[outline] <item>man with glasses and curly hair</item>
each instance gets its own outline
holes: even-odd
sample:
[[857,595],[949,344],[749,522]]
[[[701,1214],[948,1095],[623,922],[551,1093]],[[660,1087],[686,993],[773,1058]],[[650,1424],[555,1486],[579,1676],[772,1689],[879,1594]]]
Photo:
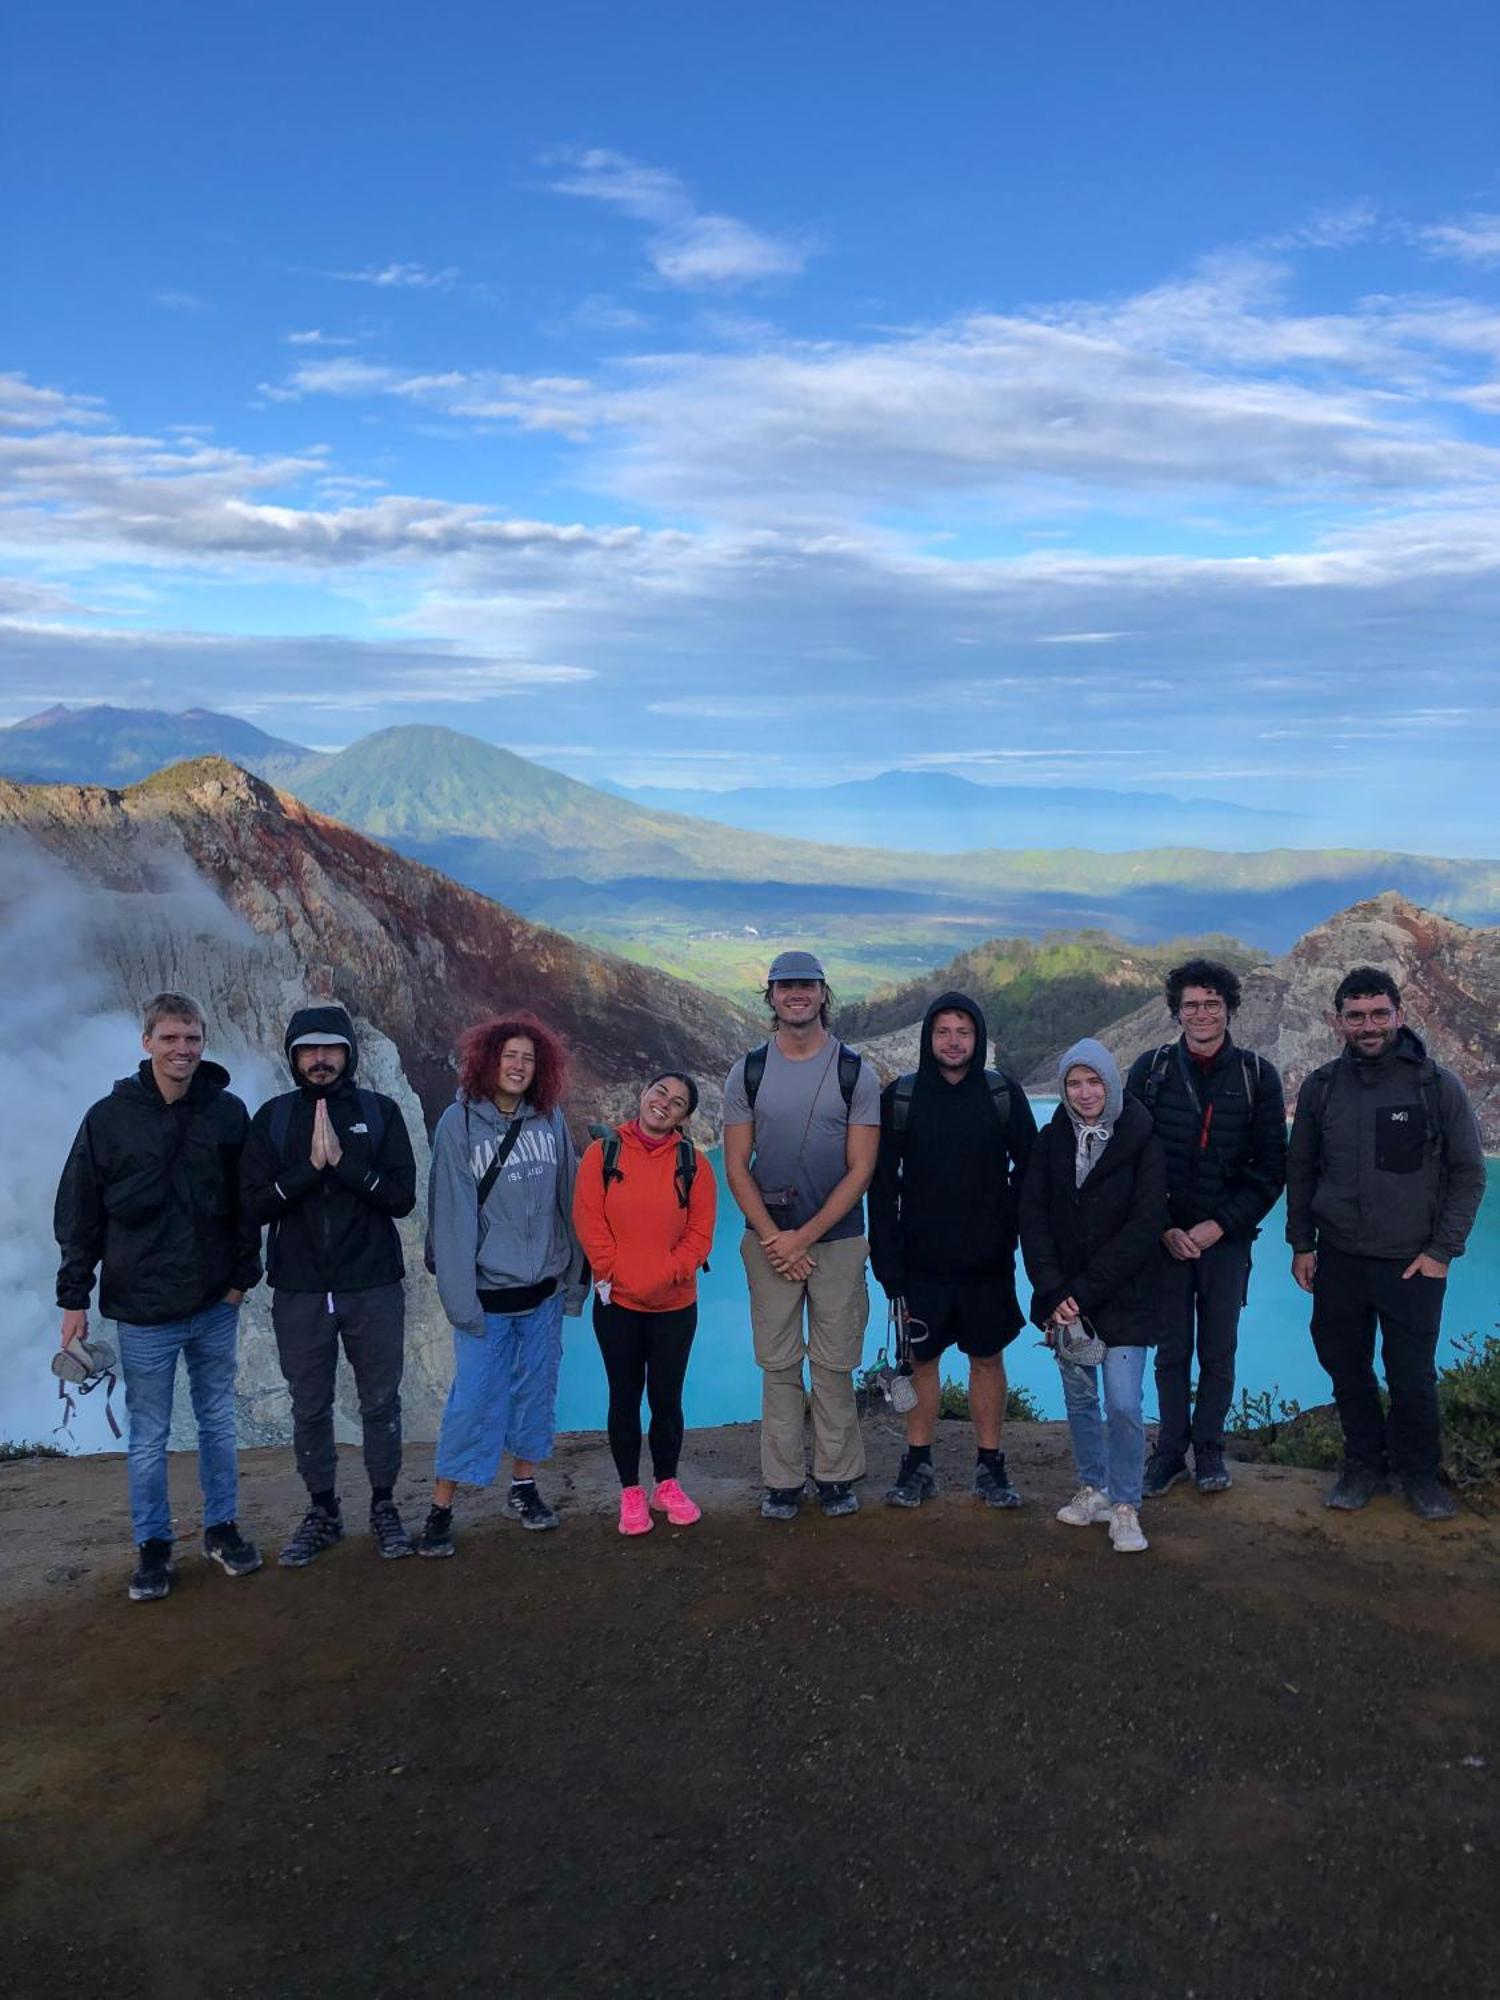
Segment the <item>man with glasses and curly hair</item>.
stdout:
[[[1288,1157],[1287,1224],[1294,1279],[1313,1299],[1311,1330],[1319,1359],[1330,1376],[1345,1438],[1345,1463],[1325,1505],[1343,1511],[1359,1510],[1394,1479],[1415,1515],[1428,1521],[1452,1518],[1455,1502],[1439,1481],[1440,1429],[1435,1383],[1435,1360],[1448,1267],[1463,1252],[1485,1189],[1486,1171],[1478,1122],[1460,1079],[1428,1057],[1424,1042],[1406,1025],[1399,988],[1388,972],[1362,965],[1345,974],[1334,995],[1334,1025],[1344,1045],[1340,1056],[1310,1073],[1299,1092]],[[1378,1324],[1390,1409],[1383,1409],[1373,1363]]]
[[[1281,1077],[1269,1061],[1233,1042],[1229,1025],[1241,1002],[1241,983],[1230,966],[1195,957],[1169,971],[1165,984],[1166,1004],[1183,1031],[1176,1041],[1142,1053],[1131,1067],[1126,1090],[1150,1111],[1168,1166],[1170,1225],[1164,1235],[1161,1328],[1154,1362],[1160,1423],[1142,1489],[1146,1498],[1159,1497],[1188,1476],[1187,1453],[1192,1448],[1192,1477],[1199,1493],[1221,1493],[1233,1483],[1224,1460],[1223,1428],[1233,1396],[1239,1318],[1247,1293],[1253,1240],[1285,1181],[1286,1117]],[[1198,1361],[1197,1397],[1192,1401],[1191,1381],[1195,1347]]]

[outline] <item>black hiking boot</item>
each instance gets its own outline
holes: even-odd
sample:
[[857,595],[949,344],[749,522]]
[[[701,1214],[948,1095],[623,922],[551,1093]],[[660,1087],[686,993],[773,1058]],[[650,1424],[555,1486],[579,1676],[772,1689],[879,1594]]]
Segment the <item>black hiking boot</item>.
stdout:
[[414,1546],[417,1556],[427,1558],[450,1558],[456,1553],[452,1536],[452,1509],[434,1505],[430,1507],[425,1525]]
[[1444,1521],[1455,1518],[1457,1507],[1454,1498],[1434,1475],[1412,1475],[1404,1478],[1401,1483],[1405,1499],[1411,1511],[1424,1521]]
[[413,1543],[401,1520],[398,1510],[392,1501],[384,1500],[370,1504],[370,1526],[380,1557],[389,1560],[403,1559],[413,1554]]
[[320,1505],[310,1506],[292,1537],[279,1553],[278,1562],[281,1567],[306,1567],[322,1553],[342,1539],[344,1530],[341,1514],[329,1512]]
[[936,1475],[930,1461],[914,1459],[909,1452],[903,1454],[895,1481],[884,1493],[884,1502],[889,1506],[911,1509],[918,1508],[937,1491]]
[[1335,1484],[1324,1497],[1325,1508],[1341,1511],[1357,1511],[1363,1509],[1372,1498],[1389,1490],[1386,1474],[1372,1467],[1345,1463]]
[[1160,1498],[1177,1483],[1188,1478],[1189,1474],[1185,1459],[1179,1455],[1153,1449],[1144,1472],[1142,1491],[1145,1498]]
[[826,1517],[834,1518],[857,1513],[860,1507],[860,1502],[850,1483],[842,1481],[816,1481],[821,1510]]
[[993,1462],[983,1460],[977,1461],[973,1481],[973,1492],[991,1508],[1004,1509],[1018,1509],[1023,1503],[1022,1496],[1009,1480],[1004,1454],[999,1454]]
[[1214,1494],[1229,1490],[1234,1482],[1227,1468],[1223,1451],[1216,1447],[1194,1447],[1194,1483],[1199,1494]]
[[140,1602],[165,1598],[169,1593],[175,1573],[172,1557],[173,1542],[164,1538],[150,1538],[138,1547],[138,1564],[129,1584],[128,1594],[131,1601]]
[[517,1518],[525,1529],[535,1531],[555,1529],[560,1525],[559,1516],[543,1499],[534,1481],[513,1482],[506,1502],[509,1512]]
[[781,1489],[773,1488],[766,1489],[760,1508],[762,1518],[777,1521],[789,1521],[797,1518],[803,1495],[803,1487]]
[[243,1538],[234,1521],[230,1520],[207,1528],[204,1534],[204,1553],[206,1558],[216,1563],[231,1577],[245,1576],[262,1568],[262,1556],[257,1546]]

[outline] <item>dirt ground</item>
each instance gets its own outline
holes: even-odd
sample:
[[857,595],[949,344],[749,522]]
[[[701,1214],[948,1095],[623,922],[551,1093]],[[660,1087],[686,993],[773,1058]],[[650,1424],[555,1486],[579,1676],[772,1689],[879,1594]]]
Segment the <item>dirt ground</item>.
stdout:
[[[1425,1529],[1387,1499],[1355,1518],[1325,1514],[1320,1475],[1240,1466],[1234,1492],[1208,1501],[1183,1488],[1145,1509],[1149,1555],[1115,1557],[1102,1529],[1067,1530],[1051,1517],[1073,1482],[1061,1427],[1022,1426],[1010,1443],[1025,1510],[994,1515],[969,1499],[967,1428],[943,1426],[940,1498],[914,1516],[878,1504],[899,1449],[889,1420],[868,1426],[872,1474],[859,1518],[775,1526],[757,1519],[753,1427],[692,1435],[683,1476],[707,1510],[700,1526],[624,1542],[614,1533],[611,1472],[599,1438],[567,1440],[548,1486],[566,1511],[560,1533],[526,1536],[490,1505],[460,1510],[456,1560],[380,1564],[362,1531],[308,1569],[228,1581],[183,1540],[178,1587],[166,1603],[130,1606],[124,1472],[119,1457],[0,1466],[0,1610],[5,1633],[0,1781],[0,1993],[130,1996],[753,1996],[928,1995],[1396,1996],[1492,1991],[1500,1942],[1500,1526],[1475,1514]],[[272,1555],[300,1510],[288,1451],[245,1454],[241,1523]],[[431,1447],[414,1448],[397,1498],[419,1522]],[[172,1467],[180,1521],[193,1521],[193,1460]],[[345,1461],[346,1511],[363,1526],[358,1464]]]

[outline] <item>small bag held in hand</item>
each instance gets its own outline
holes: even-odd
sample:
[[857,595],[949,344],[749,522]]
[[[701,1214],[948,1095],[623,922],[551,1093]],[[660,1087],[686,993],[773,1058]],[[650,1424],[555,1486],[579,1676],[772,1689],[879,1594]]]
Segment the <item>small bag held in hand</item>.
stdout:
[[912,1375],[911,1348],[909,1317],[904,1299],[892,1300],[890,1311],[894,1334],[893,1344],[898,1366],[889,1386],[889,1399],[893,1412],[902,1415],[909,1414],[916,1406],[918,1398]]
[[1080,1314],[1076,1320],[1065,1324],[1051,1322],[1052,1345],[1059,1364],[1068,1364],[1080,1367],[1100,1366],[1107,1353],[1106,1343],[1098,1336],[1087,1317]]
[[103,1383],[107,1385],[105,1412],[110,1429],[117,1439],[121,1437],[121,1431],[112,1409],[112,1399],[116,1383],[116,1354],[103,1340],[86,1341],[76,1338],[53,1354],[50,1366],[59,1383],[58,1395],[65,1408],[64,1420],[57,1428],[59,1432],[69,1430],[76,1413],[76,1406],[71,1392],[74,1388],[80,1396],[89,1394]]

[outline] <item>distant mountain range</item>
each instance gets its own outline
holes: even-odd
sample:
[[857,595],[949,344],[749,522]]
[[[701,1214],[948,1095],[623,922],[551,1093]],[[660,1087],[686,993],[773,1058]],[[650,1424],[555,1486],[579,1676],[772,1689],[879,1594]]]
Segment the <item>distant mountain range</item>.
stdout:
[[[1068,846],[990,847],[956,854],[815,842],[693,818],[586,784],[444,727],[412,726],[382,730],[331,756],[306,753],[230,718],[99,709],[58,713],[0,732],[0,769],[21,750],[35,766],[37,741],[51,743],[54,767],[75,732],[93,730],[95,761],[145,755],[145,744],[178,756],[182,732],[249,731],[251,761],[310,805],[573,937],[691,978],[744,1002],[751,997],[773,952],[791,940],[816,942],[845,998],[915,977],[982,939],[1095,929],[1134,945],[1216,932],[1275,953],[1339,908],[1389,889],[1469,923],[1500,920],[1500,862],[1445,859],[1365,850],[1279,847],[1221,853],[1200,842],[1106,853],[1080,845],[1071,813],[1030,828],[1031,838],[1066,837]],[[869,784],[899,788],[930,779],[899,771]],[[900,814],[891,811],[881,829],[887,840],[904,837]],[[1242,825],[1264,833],[1262,816],[1250,814]],[[941,786],[984,791],[938,775]]]
[[1312,824],[1305,817],[1208,798],[1185,799],[1162,793],[1014,784],[982,784],[947,773],[893,769],[873,777],[820,787],[745,787],[719,791],[620,786],[605,780],[598,787],[639,805],[691,815],[746,830],[816,841],[937,853],[983,848],[1064,844],[1109,852],[1183,843],[1214,850],[1287,843]]
[[172,763],[205,756],[221,756],[276,783],[282,782],[316,756],[310,749],[273,736],[238,718],[196,708],[178,712],[99,705],[74,709],[59,704],[0,731],[0,775],[21,782],[63,782],[118,787],[133,784]]

